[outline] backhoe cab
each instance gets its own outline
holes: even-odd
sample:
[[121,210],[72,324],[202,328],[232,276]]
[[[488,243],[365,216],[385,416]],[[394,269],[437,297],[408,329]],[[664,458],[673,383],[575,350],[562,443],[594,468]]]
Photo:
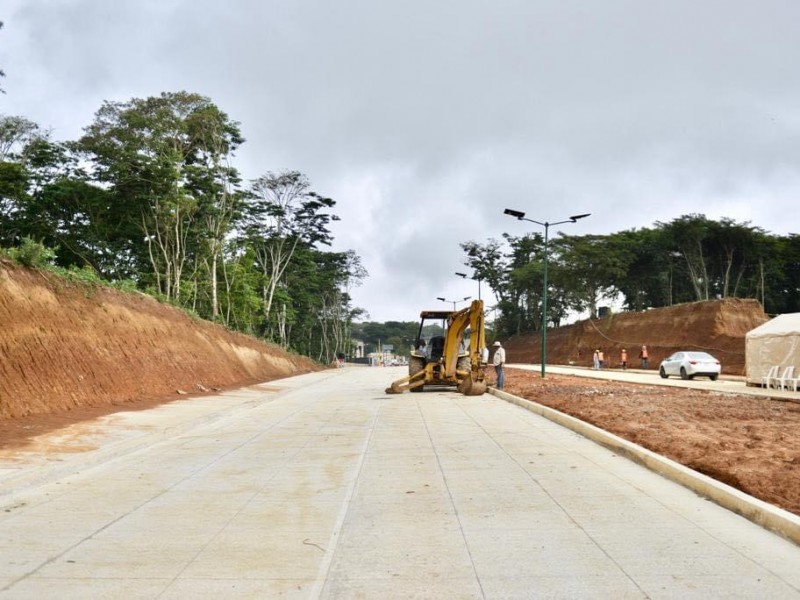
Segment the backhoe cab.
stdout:
[[[447,386],[456,386],[458,391],[466,395],[482,395],[486,390],[484,364],[481,359],[481,351],[485,346],[484,309],[483,300],[474,300],[470,306],[459,311],[422,311],[417,339],[409,358],[409,376],[392,383],[385,391],[390,394],[402,393],[407,390],[420,393],[426,385]],[[423,329],[434,321],[442,324],[444,335],[431,336],[426,345],[426,350],[420,350],[420,340],[424,340]]]

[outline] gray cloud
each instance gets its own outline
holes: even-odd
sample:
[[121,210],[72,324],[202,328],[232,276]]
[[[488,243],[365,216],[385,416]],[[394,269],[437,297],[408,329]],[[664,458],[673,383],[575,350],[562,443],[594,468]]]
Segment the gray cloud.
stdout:
[[182,89],[205,93],[241,124],[248,141],[239,151],[239,165],[248,179],[282,167],[305,171],[318,191],[336,198],[343,221],[336,226],[337,249],[354,248],[372,275],[354,297],[376,320],[410,320],[423,307],[437,305],[436,296],[455,298],[477,293],[477,285],[452,275],[463,268],[459,242],[524,233],[523,225],[501,215],[505,205],[517,208],[551,222],[579,211],[593,216],[569,228],[570,233],[604,233],[666,221],[691,211],[746,220],[777,233],[788,233],[800,181],[795,163],[800,147],[800,85],[794,73],[800,57],[800,39],[796,34],[800,5],[792,1],[637,1],[456,1],[386,3],[363,0],[334,3],[319,0],[271,1],[12,0],[0,39],[0,64],[7,74],[1,111],[26,116],[56,130],[56,137],[76,137],[103,100],[121,100]]

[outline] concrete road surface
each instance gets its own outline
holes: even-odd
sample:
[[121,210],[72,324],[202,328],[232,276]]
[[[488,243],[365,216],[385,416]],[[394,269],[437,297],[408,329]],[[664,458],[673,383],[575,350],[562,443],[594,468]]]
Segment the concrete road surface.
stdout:
[[149,411],[121,413],[59,433],[59,440],[42,440],[35,451],[0,454],[0,598],[452,598],[800,598],[800,548],[736,515],[554,423],[490,395],[467,398],[446,390],[387,397],[382,391],[404,369],[353,367],[297,377],[207,398],[181,401]]

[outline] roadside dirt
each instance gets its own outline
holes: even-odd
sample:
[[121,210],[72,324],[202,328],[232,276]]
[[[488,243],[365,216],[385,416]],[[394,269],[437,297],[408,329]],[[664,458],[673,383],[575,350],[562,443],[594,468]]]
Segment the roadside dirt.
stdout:
[[661,386],[641,385],[551,374],[543,380],[538,372],[507,368],[505,391],[566,413],[628,440],[771,504],[800,515],[800,404],[741,395],[736,395]]

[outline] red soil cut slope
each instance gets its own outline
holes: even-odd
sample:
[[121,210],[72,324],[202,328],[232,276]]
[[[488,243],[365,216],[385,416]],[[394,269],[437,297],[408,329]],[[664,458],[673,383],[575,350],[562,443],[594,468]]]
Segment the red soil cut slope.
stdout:
[[238,387],[320,369],[319,365],[304,357],[289,354],[280,348],[192,317],[145,295],[124,293],[101,287],[69,283],[51,274],[19,268],[6,261],[0,263],[0,423],[33,415],[56,415],[89,408],[130,407],[135,403],[173,400],[185,394],[197,394],[230,387]]
[[[628,312],[609,315],[601,319],[590,319],[568,326],[547,330],[547,362],[553,364],[574,364],[591,366],[593,349],[602,349],[605,355],[606,366],[617,368],[621,349],[627,349],[629,366],[639,366],[638,354],[642,345],[648,346],[651,368],[657,368],[661,360],[678,350],[701,350],[709,352],[720,360],[725,374],[743,375],[745,363],[745,334],[770,319],[756,300],[730,298],[719,300],[683,304],[641,312]],[[508,362],[539,363],[541,358],[541,334],[537,333],[513,336],[505,342]]]

